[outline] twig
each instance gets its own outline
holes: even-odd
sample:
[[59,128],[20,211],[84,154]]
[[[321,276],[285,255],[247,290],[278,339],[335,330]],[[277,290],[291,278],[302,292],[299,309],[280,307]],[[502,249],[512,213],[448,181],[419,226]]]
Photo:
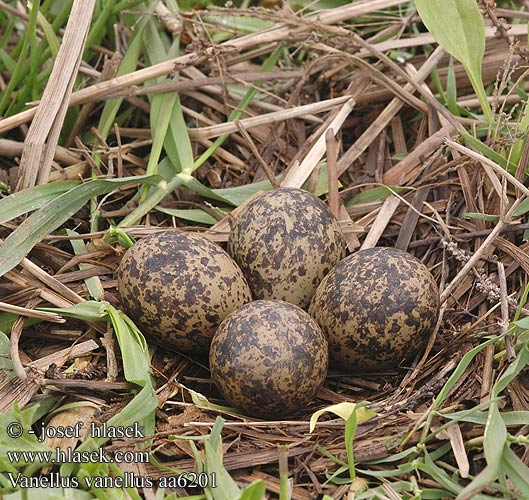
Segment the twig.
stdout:
[[522,184],[522,183],[506,170],[493,161],[467,147],[464,146],[445,137],[444,141],[447,145],[453,148],[469,157],[474,159],[489,167],[501,176],[508,180],[517,189],[529,198],[529,189]]
[[388,196],[385,200],[372,226],[361,247],[361,249],[373,248],[377,244],[385,229],[389,223],[401,200],[395,196]]
[[328,201],[330,210],[338,220],[340,216],[340,203],[337,172],[336,161],[336,145],[333,128],[329,128],[326,133],[326,146],[328,185]]
[[[20,379],[25,380],[27,379],[27,374],[22,363],[20,358],[19,343],[20,338],[24,326],[25,318],[21,316],[14,323],[11,329],[10,342],[10,354],[13,365],[13,369]],[[31,309],[37,305],[40,301],[40,297],[39,296],[28,301],[27,305],[27,309]]]
[[22,307],[9,304],[4,302],[0,302],[0,310],[2,311],[27,317],[31,317],[46,321],[58,323],[64,323],[65,319],[58,314],[30,309]]
[[[246,129],[260,126],[273,124],[282,121],[300,117],[306,114],[326,111],[349,100],[351,96],[342,96],[340,97],[326,100],[314,103],[252,117],[240,120],[241,125]],[[227,122],[221,124],[188,130],[190,138],[195,139],[210,138],[232,133],[238,130],[234,122]]]
[[[318,139],[312,148],[299,165],[295,168],[288,170],[281,182],[281,185],[287,187],[301,187],[309,176],[316,165],[321,159],[325,153],[326,149],[326,131]],[[336,132],[340,129],[347,117],[351,112],[356,102],[353,98],[349,98],[326,129],[332,129]]]
[[[498,275],[500,290],[501,308],[502,318],[500,324],[501,333],[506,334],[509,329],[509,307],[507,286],[505,268],[502,262],[498,261],[497,265],[498,269]],[[511,336],[505,334],[505,344],[507,356],[509,361],[512,361],[516,356]]]
[[501,217],[499,221],[487,238],[474,254],[466,263],[460,271],[447,287],[442,292],[440,297],[441,299],[441,303],[445,302],[466,275],[477,263],[492,244],[494,240],[501,232],[506,225],[510,224],[512,215],[518,205],[520,200],[516,200],[505,215]]
[[27,135],[21,160],[19,179],[17,186],[17,191],[39,184],[43,184],[47,182],[63,122],[69,105],[70,97],[79,67],[95,4],[95,0],[74,0],[64,37],[41,101],[35,112],[35,117],[31,124]]
[[106,353],[107,367],[107,375],[106,380],[109,382],[115,382],[118,376],[119,370],[116,356],[114,348],[114,338],[113,334],[112,329],[109,325],[102,339],[102,344],[105,349]]
[[269,181],[275,189],[280,186],[276,179],[273,173],[270,169],[267,163],[263,158],[259,152],[254,142],[251,137],[246,130],[240,120],[235,120],[234,123],[237,128],[246,141],[252,152],[259,163]]

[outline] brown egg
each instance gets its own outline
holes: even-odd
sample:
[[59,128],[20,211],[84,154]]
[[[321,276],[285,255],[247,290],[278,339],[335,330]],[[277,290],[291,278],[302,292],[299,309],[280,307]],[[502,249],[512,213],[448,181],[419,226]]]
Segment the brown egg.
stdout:
[[345,254],[345,243],[339,224],[327,207],[320,199],[308,192],[293,188],[280,188],[268,192],[253,200],[235,216],[228,242],[228,252],[240,266],[247,279],[255,298],[283,300],[304,308],[308,306],[315,290],[322,279]]
[[331,360],[337,368],[354,370],[370,368],[394,367],[423,348],[436,323],[440,310],[439,290],[427,267],[411,255],[398,249],[377,247],[360,251],[344,259],[327,275],[318,288],[312,300],[309,311],[328,336]]
[[209,240],[199,235],[175,231],[165,231],[154,234],[139,241],[125,253],[118,271],[118,287],[124,309],[144,333],[151,337],[156,343],[183,351],[207,351],[212,337],[217,327],[225,317],[251,299],[251,292],[241,270],[224,250]]
[[213,338],[210,351],[210,366],[212,378],[219,390],[229,402],[251,416],[277,418],[303,409],[314,396],[326,377],[328,361],[328,345],[325,336],[314,320],[305,312],[296,306],[285,302],[259,300],[243,306],[223,321]]

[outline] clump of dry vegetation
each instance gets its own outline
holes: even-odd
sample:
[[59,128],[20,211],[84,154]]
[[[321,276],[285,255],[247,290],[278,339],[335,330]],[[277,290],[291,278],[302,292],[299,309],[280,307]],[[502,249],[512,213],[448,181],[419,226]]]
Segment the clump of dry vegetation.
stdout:
[[[22,498],[11,478],[20,472],[41,479],[56,474],[80,479],[72,498],[178,498],[218,500],[277,498],[281,500],[397,498],[416,499],[529,498],[527,431],[529,417],[527,288],[529,269],[527,164],[529,157],[527,98],[527,3],[462,0],[441,1],[365,0],[340,6],[338,2],[178,5],[176,1],[36,0],[30,4],[0,1],[0,294],[0,486],[6,499]],[[378,245],[398,247],[415,255],[429,267],[441,289],[442,315],[425,351],[393,370],[359,373],[342,366],[331,366],[329,377],[310,407],[286,421],[264,421],[246,417],[225,406],[212,384],[205,361],[150,345],[121,311],[114,275],[123,253],[137,238],[165,229],[198,231],[222,245],[229,236],[231,212],[258,192],[278,186],[303,187],[326,200],[346,234],[349,252]],[[150,463],[49,464],[33,460],[10,461],[7,451],[56,449],[150,452]],[[146,439],[48,438],[42,443],[27,431],[79,422],[144,427]],[[83,477],[119,477],[126,473],[154,482],[99,489],[82,482]],[[159,477],[177,477],[183,471],[203,472],[210,483],[192,488],[183,480],[156,491]],[[20,423],[25,432],[15,440],[3,433],[11,421]],[[314,411],[331,406],[336,413],[326,413],[309,433],[310,418]],[[53,491],[45,488],[33,492],[34,498],[47,498]]]

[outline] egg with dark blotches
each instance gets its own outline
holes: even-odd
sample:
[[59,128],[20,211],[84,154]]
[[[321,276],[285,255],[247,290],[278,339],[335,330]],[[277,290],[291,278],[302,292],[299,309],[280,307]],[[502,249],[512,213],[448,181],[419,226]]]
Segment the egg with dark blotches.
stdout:
[[324,279],[316,291],[308,310],[328,336],[331,361],[339,368],[351,370],[396,367],[404,360],[415,354],[424,347],[437,322],[440,308],[439,290],[433,277],[426,266],[410,254],[394,248],[378,247],[359,251],[341,261]]
[[324,334],[316,323],[305,311],[294,305],[281,301],[258,300],[245,305],[224,320],[212,339],[209,361],[212,378],[221,394],[234,406],[251,416],[266,418],[278,418],[301,410],[311,401],[326,377],[328,365],[328,344]]
[[118,270],[118,288],[124,310],[145,334],[158,344],[186,352],[195,351],[206,353],[215,330],[224,318],[251,299],[250,289],[241,271],[231,257],[219,246],[202,236],[178,231],[163,231],[141,239],[125,253]]
[[338,222],[328,208],[319,198],[308,192],[294,188],[279,188],[267,192],[248,203],[234,218],[227,246],[228,252],[238,264],[246,277],[255,298],[281,300],[306,308],[309,304],[313,294],[322,279],[345,254],[345,241]]

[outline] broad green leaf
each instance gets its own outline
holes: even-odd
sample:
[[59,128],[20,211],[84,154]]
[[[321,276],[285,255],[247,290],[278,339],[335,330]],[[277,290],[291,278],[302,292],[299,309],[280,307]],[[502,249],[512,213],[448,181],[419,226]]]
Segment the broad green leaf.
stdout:
[[157,176],[140,176],[120,179],[100,179],[89,181],[75,187],[51,200],[31,215],[24,221],[8,236],[0,246],[0,276],[15,267],[31,250],[35,245],[51,232],[59,227],[84,206],[87,201],[94,197],[110,191],[120,186],[135,183],[155,184],[161,179]]
[[332,413],[347,421],[353,412],[356,414],[356,421],[359,423],[366,421],[376,415],[376,413],[364,407],[363,404],[348,402],[342,402],[322,409],[315,412],[311,417],[309,427],[309,433],[313,432],[318,421],[321,415],[325,413]]
[[[222,199],[227,200],[231,205],[238,206],[255,194],[260,191],[267,191],[272,189],[271,183],[267,180],[265,181],[257,182],[235,187],[214,189],[210,191],[215,195],[220,195]],[[318,197],[328,192],[328,182],[327,165],[322,163],[319,173],[318,179],[314,193]],[[306,188],[309,181],[307,181],[301,188]],[[277,180],[282,179],[278,175]],[[204,196],[210,197],[205,194]]]
[[[0,312],[0,331],[5,332],[9,332],[11,329],[14,323],[20,316],[15,314],[4,312]],[[24,322],[24,328],[31,326],[40,322],[41,320],[34,318],[27,317]]]
[[501,463],[503,469],[508,476],[518,489],[524,498],[529,498],[529,469],[525,463],[508,447],[505,447]]
[[147,344],[143,335],[129,317],[118,311],[112,306],[108,304],[105,309],[109,316],[111,321],[119,344],[122,357],[124,375],[127,381],[143,386],[150,380],[150,358]]
[[499,469],[504,447],[506,446],[507,434],[507,430],[504,422],[501,418],[497,404],[497,402],[493,402],[490,407],[484,435],[484,452],[487,463],[496,473]]
[[204,444],[205,448],[205,470],[208,474],[215,473],[217,480],[217,487],[213,488],[209,487],[205,489],[209,491],[213,500],[235,500],[240,498],[241,492],[234,480],[231,477],[224,467],[216,449],[211,444],[207,439]]
[[213,194],[219,195],[224,199],[228,200],[229,203],[235,206],[238,206],[255,194],[260,191],[267,191],[272,189],[272,184],[268,181],[262,181],[260,182],[247,184],[230,188],[221,188],[212,190]]
[[[0,470],[15,472],[19,466],[30,464],[30,462],[25,461],[24,457],[19,457],[19,461],[11,461],[8,459],[7,452],[29,451],[44,452],[51,451],[48,447],[37,441],[37,436],[33,433],[29,433],[31,426],[36,420],[35,416],[38,409],[38,406],[28,406],[21,411],[15,403],[10,411],[4,413],[0,413],[0,429],[3,429],[0,433]],[[7,430],[8,428],[21,433],[20,437],[9,437]]]
[[[169,144],[174,143],[178,158],[178,164],[181,166],[182,172],[190,173],[195,170],[194,161],[191,143],[184,118],[183,112],[178,94],[177,94],[173,108],[170,126],[170,133],[168,137]],[[172,151],[168,148],[168,152]]]
[[64,308],[41,307],[36,309],[48,312],[53,312],[69,318],[79,319],[85,321],[99,321],[108,320],[108,316],[105,309],[109,305],[107,302],[91,301],[86,301]]
[[147,344],[143,335],[128,316],[118,311],[107,302],[88,301],[65,308],[40,308],[39,310],[54,312],[61,315],[86,321],[94,321],[109,320],[112,322],[121,352],[122,356],[125,377],[127,381],[143,386],[150,377],[150,360]]
[[475,0],[414,0],[417,10],[423,22],[436,41],[451,55],[462,63],[480,103],[488,123],[492,122],[492,112],[484,88],[481,71],[481,66],[485,49],[485,38],[484,21]]
[[249,486],[244,489],[240,497],[240,500],[261,500],[264,498],[266,491],[266,487],[264,481],[260,480],[255,480],[257,481],[252,482]]
[[0,200],[0,224],[7,222],[23,214],[36,210],[55,198],[79,185],[81,181],[59,181],[48,184],[31,187],[12,194]]
[[207,187],[203,184],[197,179],[189,174],[182,173],[177,175],[182,179],[183,183],[187,188],[196,193],[201,195],[201,196],[234,206],[238,206],[234,202],[227,197],[222,195],[219,191],[223,190],[213,190]]

